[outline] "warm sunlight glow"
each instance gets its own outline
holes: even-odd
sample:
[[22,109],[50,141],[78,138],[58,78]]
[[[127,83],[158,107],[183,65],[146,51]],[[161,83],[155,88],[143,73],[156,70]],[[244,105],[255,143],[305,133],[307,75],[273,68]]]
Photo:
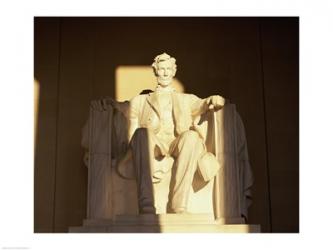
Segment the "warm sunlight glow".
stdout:
[[[116,97],[115,95],[117,101],[123,101],[128,100],[140,94],[141,90],[148,89],[154,90],[156,87],[156,78],[154,74],[153,75],[153,70],[151,66],[119,66],[116,70]],[[183,85],[180,81],[175,78],[172,85],[177,91],[183,93],[184,89]]]

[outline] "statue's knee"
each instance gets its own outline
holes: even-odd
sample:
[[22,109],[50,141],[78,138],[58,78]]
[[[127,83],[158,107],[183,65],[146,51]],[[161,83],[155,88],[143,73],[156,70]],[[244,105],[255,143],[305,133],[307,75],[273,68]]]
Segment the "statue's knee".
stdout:
[[185,131],[185,132],[181,134],[181,139],[187,142],[191,143],[195,143],[199,139],[199,135],[196,131],[190,130],[189,131]]

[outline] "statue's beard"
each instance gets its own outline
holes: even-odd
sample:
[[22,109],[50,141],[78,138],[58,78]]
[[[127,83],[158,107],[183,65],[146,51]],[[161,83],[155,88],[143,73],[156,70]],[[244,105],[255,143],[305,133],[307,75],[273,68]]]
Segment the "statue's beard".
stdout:
[[167,86],[171,84],[172,82],[172,78],[170,79],[166,79],[158,78],[158,81],[159,85],[167,87],[165,86]]

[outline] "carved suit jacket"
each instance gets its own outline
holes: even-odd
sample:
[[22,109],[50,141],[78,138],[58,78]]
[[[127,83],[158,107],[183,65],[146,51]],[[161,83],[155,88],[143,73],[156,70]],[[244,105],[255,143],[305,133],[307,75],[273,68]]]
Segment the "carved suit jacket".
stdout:
[[[129,125],[130,137],[132,136],[137,128],[147,128],[151,129],[156,133],[158,133],[160,129],[160,119],[162,110],[161,110],[160,106],[156,92],[149,93],[151,94],[140,95],[133,98],[130,102],[129,114],[128,115],[130,123]],[[198,97],[192,94],[186,94],[180,93],[173,91],[175,92],[171,92],[172,100],[172,109],[173,117],[175,124],[175,129],[176,135],[178,135],[185,131],[189,130],[193,123],[194,118],[201,113],[205,100]]]
[[[213,192],[214,196],[214,215],[216,219],[221,218],[236,218],[242,216],[247,217],[247,209],[251,202],[251,187],[253,183],[253,178],[249,160],[244,126],[234,104],[226,104],[221,110],[214,112],[216,120],[210,136],[207,144],[211,144],[214,152],[222,168],[216,176],[214,182]],[[111,179],[112,171],[110,165],[116,166],[112,159],[112,155],[118,156],[120,154],[117,150],[123,141],[115,135],[122,134],[125,130],[123,122],[124,117],[113,109],[97,110],[91,106],[89,119],[83,130],[82,144],[89,152],[89,161],[87,161],[89,168],[89,174],[91,179],[90,195],[95,198],[89,200],[90,208],[88,210],[91,218],[111,218],[110,214],[117,204],[126,204],[129,196],[125,196],[122,202],[113,202],[114,191],[108,186],[113,183]],[[160,114],[159,107],[153,93],[149,95],[144,95],[138,96],[131,100],[131,115],[137,126],[149,127],[158,129],[159,118],[158,114]],[[199,98],[194,95],[173,93],[173,113],[178,114],[175,123],[179,130],[188,128],[193,120],[191,116],[195,115],[200,109],[205,100]],[[119,165],[117,171],[124,179],[130,179],[134,178],[134,173],[125,172],[133,168],[126,168],[127,160],[121,170]],[[127,188],[132,187],[127,183],[123,185],[126,191],[121,191],[121,194],[137,194]],[[125,103],[126,111],[129,104]],[[114,146],[109,144],[117,141]],[[117,123],[120,126],[113,126]]]

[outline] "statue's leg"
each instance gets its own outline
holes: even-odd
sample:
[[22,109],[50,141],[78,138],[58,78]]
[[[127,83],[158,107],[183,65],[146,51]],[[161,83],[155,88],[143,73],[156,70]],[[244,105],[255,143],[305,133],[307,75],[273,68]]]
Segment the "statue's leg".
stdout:
[[172,154],[175,158],[173,178],[171,182],[171,211],[178,213],[186,212],[190,189],[191,188],[194,175],[197,168],[197,162],[199,158],[205,149],[203,142],[198,133],[194,131],[190,130],[183,133],[179,136],[174,145],[172,152]]
[[154,195],[152,179],[152,175],[154,167],[154,160],[156,152],[157,144],[157,139],[154,133],[149,130],[145,128],[138,128],[135,132],[131,140],[130,146],[133,154],[133,164],[136,171],[138,192],[138,199],[140,213],[155,213],[154,202]]

